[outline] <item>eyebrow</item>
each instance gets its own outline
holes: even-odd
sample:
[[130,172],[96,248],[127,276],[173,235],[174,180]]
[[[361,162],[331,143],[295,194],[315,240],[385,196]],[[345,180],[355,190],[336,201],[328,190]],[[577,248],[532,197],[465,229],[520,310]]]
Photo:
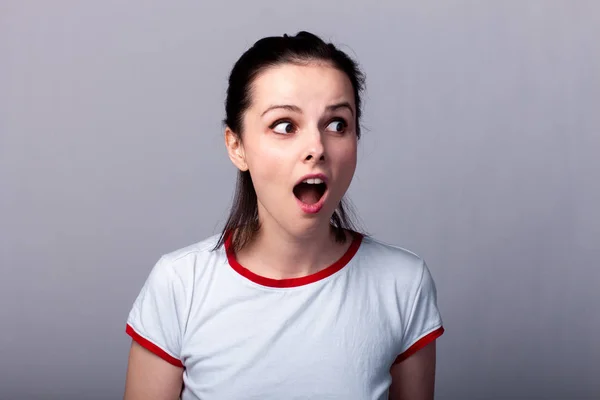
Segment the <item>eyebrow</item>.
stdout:
[[351,113],[354,117],[354,111],[352,107],[349,102],[343,102],[328,106],[327,109],[329,111],[335,111],[342,108],[347,108]]
[[272,105],[267,108],[261,115],[261,117],[265,115],[267,113],[273,110],[278,109],[284,109],[290,111],[296,112],[301,114],[302,112],[300,108],[296,106],[292,105]]
[[[261,117],[267,113],[273,110],[278,109],[283,109],[294,112],[302,114],[302,110],[297,106],[293,105],[284,104],[282,105],[273,105],[268,107],[261,115]],[[354,111],[352,107],[349,102],[343,102],[335,104],[326,107],[326,111],[334,111],[343,108],[347,108],[351,113],[354,117]]]

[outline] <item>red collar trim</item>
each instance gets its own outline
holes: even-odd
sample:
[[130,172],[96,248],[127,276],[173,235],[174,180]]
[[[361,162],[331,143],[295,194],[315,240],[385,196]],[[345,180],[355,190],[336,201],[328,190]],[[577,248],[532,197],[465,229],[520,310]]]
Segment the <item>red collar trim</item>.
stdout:
[[239,274],[255,283],[264,286],[278,288],[284,288],[297,287],[313,283],[326,278],[341,270],[354,256],[358,250],[362,241],[363,237],[360,233],[354,233],[354,238],[350,246],[344,255],[338,260],[329,266],[322,270],[313,274],[301,277],[284,279],[275,279],[266,277],[256,274],[244,267],[236,260],[235,253],[231,244],[231,235],[228,234],[225,241],[225,248],[228,261],[230,266]]

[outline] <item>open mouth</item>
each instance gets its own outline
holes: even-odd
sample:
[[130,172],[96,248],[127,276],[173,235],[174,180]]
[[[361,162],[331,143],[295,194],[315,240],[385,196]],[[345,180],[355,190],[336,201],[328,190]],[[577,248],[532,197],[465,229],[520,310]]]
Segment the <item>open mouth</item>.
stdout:
[[319,202],[327,190],[327,186],[325,182],[321,179],[317,178],[309,178],[311,179],[306,179],[294,186],[293,192],[296,198],[306,205],[313,205]]

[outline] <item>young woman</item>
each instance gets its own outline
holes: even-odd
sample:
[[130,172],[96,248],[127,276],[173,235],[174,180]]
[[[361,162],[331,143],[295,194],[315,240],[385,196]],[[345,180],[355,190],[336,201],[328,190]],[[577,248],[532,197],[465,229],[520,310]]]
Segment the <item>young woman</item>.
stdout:
[[433,399],[435,367],[435,339],[444,332],[437,307],[435,286],[425,262],[415,254],[365,236],[353,228],[342,203],[355,171],[360,133],[361,97],[364,79],[355,62],[336,47],[305,31],[294,36],[271,37],[260,40],[238,59],[230,75],[226,101],[225,142],[230,159],[239,170],[237,189],[230,216],[221,234],[163,256],[154,267],[130,313],[126,330],[132,338],[124,399],[273,399]]

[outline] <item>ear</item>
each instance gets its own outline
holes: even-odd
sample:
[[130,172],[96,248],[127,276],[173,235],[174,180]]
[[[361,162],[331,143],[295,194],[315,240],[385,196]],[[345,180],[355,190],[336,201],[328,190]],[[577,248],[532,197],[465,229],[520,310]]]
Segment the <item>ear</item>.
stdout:
[[243,145],[241,141],[240,136],[235,133],[227,126],[224,133],[226,147],[228,152],[229,157],[232,162],[239,170],[243,171],[247,171],[248,167],[245,159],[245,155]]

